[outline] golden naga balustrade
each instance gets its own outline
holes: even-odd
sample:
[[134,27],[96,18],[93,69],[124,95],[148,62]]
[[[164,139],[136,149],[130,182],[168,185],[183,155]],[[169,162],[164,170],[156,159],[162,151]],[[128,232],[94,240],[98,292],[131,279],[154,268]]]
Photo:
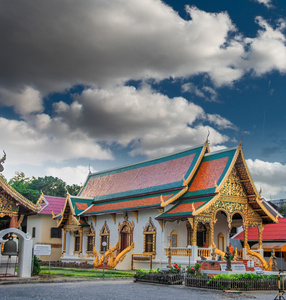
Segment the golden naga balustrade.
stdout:
[[101,256],[100,260],[98,259],[99,257],[98,253],[95,249],[95,247],[94,245],[93,253],[95,257],[93,263],[94,268],[96,268],[102,265],[103,263],[104,258],[106,260],[114,251],[119,249],[119,243],[117,242],[116,246],[107,250],[104,255]]
[[266,271],[271,271],[273,263],[273,257],[270,257],[269,262],[268,264],[265,259],[258,253],[254,251],[250,250],[250,247],[248,243],[246,245],[247,254],[250,256],[253,256],[259,260],[258,263],[261,268]]
[[109,261],[108,262],[108,269],[112,269],[115,268],[118,263],[123,260],[128,252],[133,248],[134,248],[134,241],[133,241],[130,246],[129,246],[122,251],[114,258],[113,252],[111,252]]

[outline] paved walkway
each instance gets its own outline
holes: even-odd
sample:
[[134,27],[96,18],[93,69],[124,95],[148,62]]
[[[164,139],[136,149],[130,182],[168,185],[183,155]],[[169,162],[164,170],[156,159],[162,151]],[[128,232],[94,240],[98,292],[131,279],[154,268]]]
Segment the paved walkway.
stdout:
[[278,293],[275,291],[250,292],[236,293],[228,293],[220,291],[188,288],[182,285],[173,286],[154,284],[133,283],[133,279],[116,279],[112,278],[100,279],[91,279],[80,281],[77,279],[61,279],[57,279],[44,281],[35,280],[31,281],[27,280],[23,281],[14,279],[9,281],[5,280],[0,280],[0,299],[45,299],[49,300],[56,299],[67,299],[71,300],[75,299],[120,300],[157,299],[167,300],[172,299],[177,299],[181,300],[190,299],[194,300],[229,299],[244,299],[273,300]]

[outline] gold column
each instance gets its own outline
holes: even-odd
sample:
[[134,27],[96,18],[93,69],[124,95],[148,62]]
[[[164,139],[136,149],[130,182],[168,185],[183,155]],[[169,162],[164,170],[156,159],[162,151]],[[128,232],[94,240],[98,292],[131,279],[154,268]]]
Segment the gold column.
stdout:
[[63,243],[63,248],[62,257],[66,252],[66,236],[67,232],[65,228],[64,230],[64,234]]
[[197,246],[197,227],[198,223],[197,218],[194,217],[193,226],[193,230],[191,240],[191,246]]
[[80,243],[79,256],[81,252],[82,254],[82,250],[83,238],[83,229],[82,227],[79,231],[80,235]]
[[262,249],[263,248],[262,245],[263,244],[262,235],[264,228],[264,227],[262,224],[258,226],[259,234],[259,249]]
[[244,247],[245,249],[248,242],[248,223],[247,220],[244,224],[245,229],[244,232]]
[[213,245],[214,241],[214,229],[215,223],[213,220],[210,225],[210,242],[209,246]]

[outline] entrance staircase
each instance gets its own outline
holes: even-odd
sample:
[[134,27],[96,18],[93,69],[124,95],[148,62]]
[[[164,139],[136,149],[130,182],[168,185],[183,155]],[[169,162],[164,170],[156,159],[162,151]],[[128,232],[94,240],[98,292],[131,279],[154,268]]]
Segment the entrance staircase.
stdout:
[[241,259],[238,261],[245,265],[246,272],[247,271],[254,271],[256,270],[253,268],[258,266],[254,263],[254,267],[250,267],[247,266],[248,260],[242,259]]

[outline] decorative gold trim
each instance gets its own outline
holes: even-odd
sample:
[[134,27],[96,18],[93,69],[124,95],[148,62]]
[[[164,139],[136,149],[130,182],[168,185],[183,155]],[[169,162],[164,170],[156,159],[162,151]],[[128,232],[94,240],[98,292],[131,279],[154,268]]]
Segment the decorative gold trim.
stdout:
[[185,186],[180,192],[175,195],[171,197],[168,200],[164,201],[163,198],[162,194],[161,196],[161,207],[164,207],[170,204],[176,200],[180,197],[185,193],[187,192],[188,188],[188,186]]
[[224,177],[219,186],[217,184],[216,187],[216,192],[218,192],[223,186],[227,180],[231,172],[234,167],[236,161],[240,152],[241,148],[241,143],[240,143],[236,150],[235,154],[232,160]]
[[164,208],[159,208],[158,210],[159,214],[162,214],[164,212]]
[[173,236],[176,236],[176,246],[175,247],[178,247],[178,234],[174,229],[170,234],[170,239],[171,237],[170,242],[170,247],[173,247],[172,244]]
[[188,218],[188,221],[190,225],[191,229],[193,229],[194,223],[194,219],[192,218]]
[[193,216],[196,216],[200,214],[211,206],[220,196],[220,192],[218,192],[218,194],[214,196],[212,200],[207,203],[207,204],[202,207],[201,207],[195,211],[195,214],[193,211]]
[[162,230],[163,233],[163,229],[164,221],[163,220],[157,220]]
[[20,218],[18,219],[17,228],[19,228],[20,227],[22,222],[24,218],[24,215],[20,215]]
[[102,240],[105,235],[106,237],[106,241],[107,245],[105,250],[108,250],[110,246],[110,231],[106,221],[105,221],[100,231],[100,253],[103,253],[102,244]]
[[[150,216],[149,219],[145,226],[146,227],[143,227],[144,240],[143,245],[144,245],[144,249],[143,253],[147,254],[152,254],[153,256],[153,258],[155,258],[156,252],[156,235],[157,231],[155,226]],[[154,251],[146,251],[147,245],[147,240],[146,236],[148,235],[152,235],[152,250]]]
[[70,219],[71,223],[75,223],[75,225],[80,226],[80,222],[79,221],[75,216],[74,207],[73,209],[69,193],[67,191],[67,195],[65,204],[60,215],[62,216],[60,220],[58,220],[57,227],[63,226],[62,223],[64,219],[64,215],[67,208],[68,209],[69,207],[70,211],[67,213],[69,214],[68,219],[69,221]]
[[96,225],[97,217],[96,216],[92,216],[92,219],[94,223],[94,225]]
[[133,214],[138,224],[138,211],[133,211]]
[[183,186],[184,188],[177,194],[169,198],[168,200],[164,201],[162,195],[161,196],[161,207],[164,207],[173,202],[183,195],[183,194],[187,192],[188,188],[188,185],[193,177],[199,166],[203,157],[204,157],[205,153],[210,151],[209,149],[208,140],[209,139],[207,139],[203,146],[203,147],[195,165],[192,170],[187,179],[186,180],[183,174]]
[[37,199],[36,205],[40,205],[42,200],[43,200],[44,196],[43,192],[41,190],[41,195],[38,200]]
[[110,214],[113,220],[114,224],[116,224],[116,213],[111,213],[113,214]]

